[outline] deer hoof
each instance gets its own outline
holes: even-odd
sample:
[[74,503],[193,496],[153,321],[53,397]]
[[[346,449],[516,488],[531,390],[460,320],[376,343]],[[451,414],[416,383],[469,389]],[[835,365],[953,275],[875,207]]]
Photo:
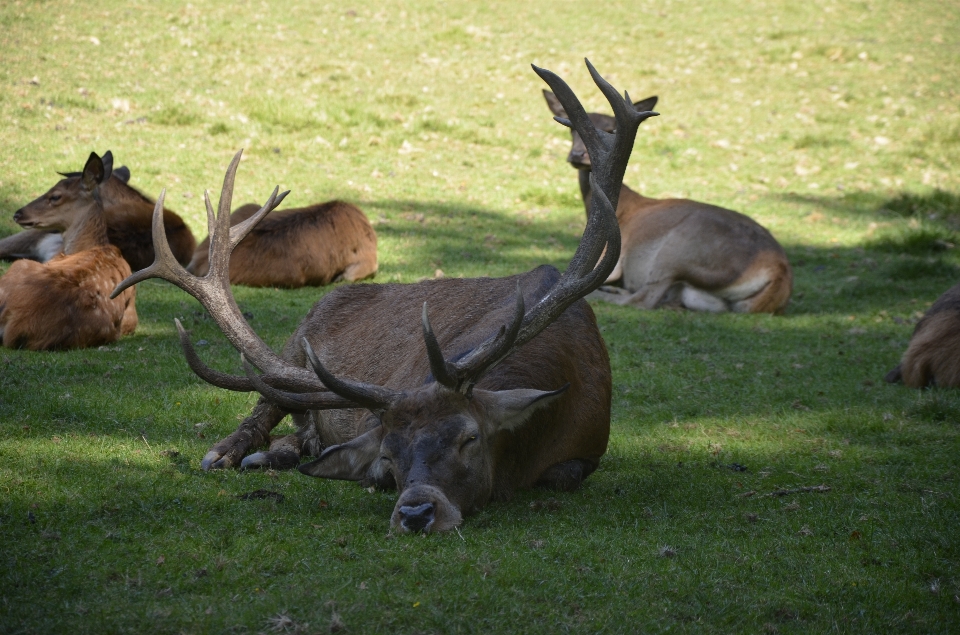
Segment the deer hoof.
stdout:
[[244,458],[240,466],[241,469],[249,469],[270,468],[280,470],[287,470],[297,466],[300,460],[299,453],[287,450],[274,451],[257,452]]
[[241,470],[266,468],[271,467],[271,462],[268,456],[268,453],[262,452],[257,452],[244,458],[241,463],[240,468]]
[[204,457],[201,462],[201,470],[208,471],[212,469],[225,469],[231,467],[233,463],[229,456],[211,449]]

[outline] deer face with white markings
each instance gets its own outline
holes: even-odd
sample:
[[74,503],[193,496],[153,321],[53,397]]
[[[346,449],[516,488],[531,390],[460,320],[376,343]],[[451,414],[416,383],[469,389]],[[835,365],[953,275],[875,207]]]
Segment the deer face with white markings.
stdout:
[[[202,378],[226,389],[259,391],[262,399],[236,432],[212,447],[200,465],[206,470],[233,466],[287,468],[296,466],[302,454],[319,457],[298,467],[304,474],[397,488],[400,495],[390,519],[394,527],[407,531],[446,531],[459,525],[463,517],[493,500],[509,498],[514,490],[540,486],[573,490],[595,469],[608,444],[611,380],[609,359],[590,307],[581,299],[604,281],[618,258],[620,239],[614,209],[638,125],[654,113],[639,113],[589,66],[592,75],[614,108],[619,126],[616,135],[597,132],[570,87],[549,71],[535,69],[566,105],[571,125],[581,133],[592,157],[595,188],[592,213],[579,246],[564,274],[547,265],[512,277],[428,280],[415,284],[349,285],[334,290],[316,304],[287,343],[282,355],[274,354],[250,328],[230,294],[228,265],[231,249],[283,198],[275,191],[265,206],[245,222],[229,227],[230,201],[239,152],[228,170],[217,216],[207,198],[211,239],[209,275],[199,279],[176,266],[162,242],[161,220],[155,219],[157,263],[127,279],[118,290],[152,276],[170,280],[199,299],[234,346],[243,353],[245,378],[209,369],[199,359],[182,327],[180,339],[191,368]],[[291,412],[299,432],[273,441],[268,450],[247,454],[268,441],[270,430]],[[422,333],[411,328],[420,320]]]

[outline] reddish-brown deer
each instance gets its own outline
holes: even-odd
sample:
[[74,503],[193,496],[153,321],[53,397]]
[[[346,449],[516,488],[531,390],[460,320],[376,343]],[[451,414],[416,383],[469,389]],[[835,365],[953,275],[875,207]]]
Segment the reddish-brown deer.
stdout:
[[[620,239],[614,211],[623,175],[640,122],[657,113],[635,111],[587,62],[590,72],[616,113],[618,131],[613,135],[596,132],[572,90],[552,72],[534,69],[553,88],[572,116],[565,124],[579,131],[594,158],[592,212],[578,250],[563,275],[547,266],[506,278],[428,280],[417,284],[351,285],[335,289],[314,306],[278,356],[247,325],[230,292],[227,267],[230,250],[284,197],[276,192],[254,216],[230,229],[228,215],[238,155],[227,171],[217,217],[206,198],[212,245],[210,274],[201,280],[180,269],[160,243],[157,263],[125,281],[116,292],[150,277],[164,277],[200,300],[244,359],[246,378],[211,370],[201,362],[180,325],[180,340],[192,369],[206,381],[227,389],[260,392],[262,398],[236,431],[212,447],[201,463],[202,468],[296,466],[302,454],[319,457],[298,467],[305,474],[397,488],[400,494],[390,521],[403,531],[443,531],[458,526],[463,516],[493,500],[507,498],[517,489],[539,486],[573,490],[595,469],[608,444],[612,370],[592,310],[581,298],[604,282],[617,261]],[[271,430],[290,412],[299,432],[273,441],[268,450],[243,457],[269,441]],[[161,221],[156,215],[154,237],[162,244]],[[414,333],[417,320],[422,324],[422,339]],[[427,304],[437,329],[427,319]]]
[[943,387],[960,388],[960,283],[949,289],[938,298],[917,324],[907,349],[900,363],[885,376],[886,381],[892,383],[901,381],[906,385],[913,388],[923,388],[933,385]]
[[[237,246],[230,257],[230,283],[257,287],[285,287],[320,286],[343,280],[350,282],[372,277],[377,271],[377,240],[375,232],[365,214],[354,205],[340,201],[331,201],[307,207],[273,212],[259,223]],[[197,276],[205,276],[209,270],[209,237],[200,242],[186,270]],[[259,210],[259,205],[247,204],[231,213],[231,227],[246,220]]]
[[108,243],[99,188],[111,178],[100,157],[92,153],[78,179],[81,187],[74,189],[74,203],[41,210],[25,208],[15,213],[15,220],[22,225],[44,231],[63,232],[63,253],[43,264],[25,259],[14,262],[0,281],[0,337],[5,347],[41,350],[81,348],[106,344],[134,331],[137,325],[134,288],[127,290],[114,299],[110,295],[115,286],[132,273],[117,247]]
[[[725,208],[687,199],[656,199],[642,196],[623,184],[616,213],[622,237],[620,259],[606,282],[622,282],[622,288],[606,287],[591,294],[592,298],[650,309],[665,306],[681,306],[691,310],[783,313],[792,292],[792,271],[783,248],[767,230],[747,216]],[[592,188],[588,177],[592,166],[591,156],[580,135],[574,129],[572,147],[567,161],[579,171],[581,194],[589,213]],[[616,121],[612,116],[589,112],[592,125],[607,133],[614,132]],[[565,109],[552,92],[543,90],[550,111],[557,117],[566,118]],[[632,105],[639,111],[648,111],[656,105],[657,97],[650,97]]]
[[[98,189],[102,203],[109,242],[118,247],[133,271],[149,266],[154,260],[153,242],[150,233],[154,202],[129,185],[130,172],[124,165],[114,169],[112,152],[108,151],[102,157],[105,173],[112,175]],[[25,258],[45,262],[63,250],[63,237],[59,232],[36,229],[27,229],[0,240],[0,259]],[[61,173],[63,178],[47,192],[18,211],[29,215],[58,214],[71,207],[82,204],[84,189],[79,172]],[[175,212],[165,209],[164,214],[166,236],[176,259],[182,264],[188,263],[193,255],[196,242],[191,230]]]

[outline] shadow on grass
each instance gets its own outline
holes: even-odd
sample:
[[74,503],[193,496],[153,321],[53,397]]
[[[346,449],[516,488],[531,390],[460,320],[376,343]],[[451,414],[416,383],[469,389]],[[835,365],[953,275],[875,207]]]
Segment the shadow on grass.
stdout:
[[914,218],[918,220],[942,223],[954,229],[960,230],[960,194],[938,189],[924,194],[903,192],[891,198],[880,193],[858,191],[835,196],[804,194],[792,192],[774,195],[777,199],[800,204],[820,207],[852,216],[870,216],[880,220],[895,218]]

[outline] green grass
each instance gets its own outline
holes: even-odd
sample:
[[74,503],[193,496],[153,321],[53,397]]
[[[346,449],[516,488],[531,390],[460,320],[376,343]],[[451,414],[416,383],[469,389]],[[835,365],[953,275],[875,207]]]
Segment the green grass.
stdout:
[[[375,6],[281,2],[105,2],[7,3],[0,6],[0,142],[0,237],[16,231],[11,213],[55,183],[56,171],[79,170],[90,150],[110,151],[132,170],[132,184],[154,197],[166,187],[168,203],[203,237],[202,190],[217,191],[230,156],[243,146],[235,203],[264,199],[276,184],[291,189],[290,207],[340,197],[361,205],[378,231],[381,268],[375,280],[413,282],[442,269],[447,276],[507,275],[544,263],[564,266],[576,245],[584,221],[575,174],[565,161],[570,136],[549,117],[531,62],[565,76],[589,109],[608,110],[581,63],[584,56],[634,99],[657,93],[662,116],[643,124],[625,182],[649,196],[688,196],[740,210],[767,226],[785,246],[795,271],[795,296],[785,317],[712,315],[595,306],[615,371],[611,449],[580,492],[524,492],[468,518],[459,532],[426,538],[391,534],[387,523],[396,495],[290,473],[200,472],[198,460],[248,412],[255,397],[210,388],[190,374],[175,341],[174,316],[208,343],[200,353],[219,368],[238,370],[238,357],[193,300],[163,282],[140,285],[138,333],[102,350],[47,354],[0,350],[0,633],[241,632],[544,632],[957,632],[960,628],[959,394],[948,390],[913,391],[881,382],[902,353],[917,318],[960,274],[960,147],[960,8],[943,2],[606,3],[379,3]],[[236,290],[238,301],[266,342],[278,349],[323,290]],[[236,498],[259,488],[281,492],[284,501]],[[822,485],[830,491],[770,496],[771,492]]]

